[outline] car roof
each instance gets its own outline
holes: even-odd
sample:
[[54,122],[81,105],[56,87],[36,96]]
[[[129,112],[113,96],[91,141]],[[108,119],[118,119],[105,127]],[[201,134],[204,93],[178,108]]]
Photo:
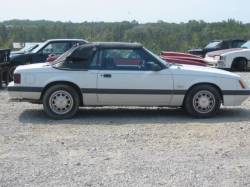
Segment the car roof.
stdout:
[[89,43],[81,46],[82,48],[89,47],[105,48],[141,48],[143,47],[142,44],[138,43],[134,43],[122,42],[92,42],[94,43]]
[[88,41],[81,39],[50,39],[46,41],[46,43],[49,42],[54,42],[67,41],[79,41],[87,43],[90,43]]
[[224,42],[237,41],[247,41],[243,39],[225,39],[223,40],[213,40],[210,42],[223,42],[224,40]]

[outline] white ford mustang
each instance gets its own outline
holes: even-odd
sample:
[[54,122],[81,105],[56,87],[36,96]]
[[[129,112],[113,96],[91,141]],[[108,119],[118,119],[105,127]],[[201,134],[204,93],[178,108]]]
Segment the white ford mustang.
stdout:
[[14,82],[11,82],[8,86],[9,95],[13,100],[17,99],[34,103],[42,103],[45,111],[51,118],[60,119],[70,118],[74,116],[80,106],[162,106],[184,107],[187,112],[196,117],[210,117],[216,114],[220,108],[221,104],[228,106],[234,106],[239,105],[250,96],[250,90],[238,75],[225,71],[212,68],[187,65],[178,65],[167,63],[143,47],[139,44],[123,43],[93,43],[74,48],[60,57],[57,61],[52,64],[48,64],[44,63],[27,65],[18,67],[14,73]]

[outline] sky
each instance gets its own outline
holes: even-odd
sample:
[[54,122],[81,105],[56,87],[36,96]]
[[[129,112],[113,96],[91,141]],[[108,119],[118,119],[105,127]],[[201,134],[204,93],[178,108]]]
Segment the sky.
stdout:
[[0,0],[1,6],[0,17],[0,21],[15,19],[44,20],[80,22],[89,21],[103,21],[107,22],[128,21],[136,20],[141,23],[156,22],[160,20],[168,22],[176,22],[174,23],[186,22],[190,20],[203,20],[207,22],[215,22],[225,20],[232,18],[245,23],[250,23],[250,0],[6,0]]

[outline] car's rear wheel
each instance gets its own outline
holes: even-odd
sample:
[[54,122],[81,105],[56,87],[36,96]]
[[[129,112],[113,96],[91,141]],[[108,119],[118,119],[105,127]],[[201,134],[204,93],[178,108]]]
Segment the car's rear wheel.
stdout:
[[209,85],[198,85],[200,86],[196,86],[193,88],[188,92],[184,102],[184,106],[187,112],[191,115],[195,117],[202,118],[207,118],[216,115],[220,108],[221,104],[221,96],[218,90],[218,89],[213,86]]
[[43,97],[43,102],[44,110],[49,117],[56,119],[66,119],[71,118],[75,115],[78,110],[79,106],[79,96],[75,90],[75,89],[67,85],[55,85],[46,90]]

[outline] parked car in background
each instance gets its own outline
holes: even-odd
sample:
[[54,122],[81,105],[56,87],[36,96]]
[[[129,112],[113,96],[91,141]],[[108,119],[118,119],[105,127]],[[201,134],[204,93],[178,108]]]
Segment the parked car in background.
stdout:
[[8,65],[9,69],[9,75],[11,79],[13,77],[13,73],[16,67],[20,65],[38,63],[45,62],[48,57],[53,54],[58,56],[64,53],[70,49],[74,46],[86,44],[87,42],[86,40],[78,39],[53,39],[45,42],[35,47],[34,49],[26,51],[26,52],[10,56],[10,61]]
[[8,85],[8,91],[11,98],[36,103],[43,103],[45,113],[52,118],[59,119],[70,118],[74,116],[80,106],[160,106],[183,107],[191,115],[196,117],[203,118],[214,116],[220,108],[221,104],[228,106],[232,106],[239,105],[249,97],[250,90],[245,83],[241,80],[240,76],[229,72],[213,68],[188,65],[172,64],[166,62],[139,44],[127,43],[94,43],[84,45],[74,48],[58,58],[54,63],[43,63],[20,66],[15,70],[14,81]]
[[234,40],[217,40],[213,41],[210,43],[205,47],[201,49],[192,49],[188,51],[190,54],[197,55],[203,57],[205,57],[208,52],[210,52],[220,50],[234,48],[238,48],[247,41],[245,40],[236,39]]
[[248,41],[241,46],[241,48],[230,49],[226,50],[222,50],[209,53],[206,55],[205,60],[210,66],[213,66],[221,69],[225,69],[235,71],[245,71],[249,70],[250,66],[250,62],[249,64],[250,58],[250,41]]
[[172,52],[165,51],[161,52],[160,57],[164,60],[168,62],[180,64],[196,65],[199,66],[206,66],[206,61],[205,63],[204,59],[198,56],[185,53],[176,52]]
[[26,46],[20,50],[16,51],[11,51],[10,56],[11,57],[18,55],[29,53],[30,53],[36,48],[43,43],[28,43],[30,44]]

